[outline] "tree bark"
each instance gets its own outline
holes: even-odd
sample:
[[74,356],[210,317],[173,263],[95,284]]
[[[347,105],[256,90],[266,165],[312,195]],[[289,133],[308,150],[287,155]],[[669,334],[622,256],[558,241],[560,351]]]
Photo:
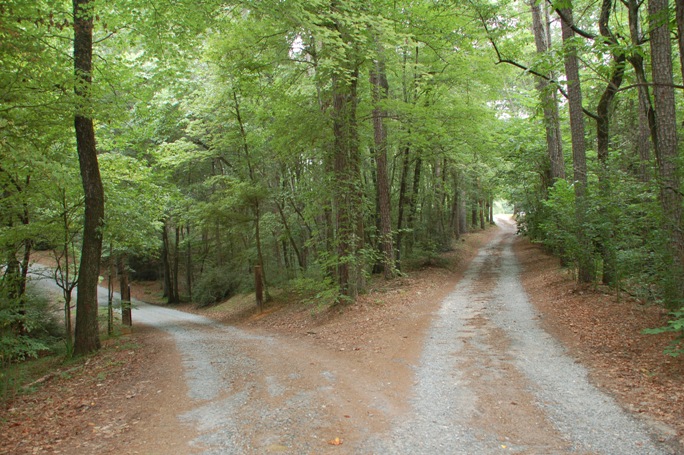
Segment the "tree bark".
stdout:
[[[255,196],[252,205],[254,216],[254,224],[255,240],[257,252],[257,260],[260,267],[260,277],[263,281],[263,289],[267,300],[269,299],[269,295],[261,242],[260,221],[261,210],[259,199]],[[235,108],[236,118],[238,122],[243,149],[248,169],[251,184],[256,184],[255,174],[251,159],[249,145],[245,128],[241,113],[240,104],[239,104],[236,91],[234,89],[233,97]]]
[[402,248],[402,243],[404,236],[403,230],[404,214],[407,196],[408,178],[410,151],[410,146],[406,145],[403,152],[402,169],[400,180],[399,197],[398,207],[397,230],[396,255],[396,263],[397,269],[401,270]]
[[358,134],[356,122],[358,69],[354,68],[348,70],[348,80],[344,80],[337,76],[333,78],[333,107],[334,159],[334,174],[337,187],[335,194],[337,255],[338,257],[337,274],[340,293],[353,300],[358,296],[360,282],[360,266],[358,254],[360,238],[358,236],[359,209],[361,207],[356,187],[359,180],[358,168],[357,163],[359,150],[358,145]]
[[74,67],[76,79],[75,92],[78,103],[74,122],[81,177],[85,198],[85,213],[77,301],[74,347],[74,354],[82,355],[98,350],[100,346],[98,319],[98,299],[97,290],[99,275],[102,244],[102,230],[104,215],[104,193],[98,163],[94,126],[90,111],[90,91],[92,83],[92,64],[93,2],[89,0],[73,0],[74,56]]
[[678,40],[678,44],[680,59],[680,68],[682,75],[684,81],[684,2],[680,0],[675,1],[676,9],[676,17]]
[[[282,206],[278,201],[275,201],[276,207],[291,245],[294,251],[297,258],[298,264],[301,271],[303,271],[306,269],[304,259],[293,237]],[[286,246],[283,244],[283,248]]]
[[460,229],[460,212],[459,207],[460,203],[459,194],[459,189],[457,184],[457,180],[458,179],[454,178],[454,188],[452,204],[451,210],[450,225],[451,231],[454,239],[459,239],[461,234]]
[[467,221],[466,193],[464,188],[460,188],[458,192],[459,196],[458,197],[459,202],[458,205],[459,218],[458,216],[459,233],[464,234],[468,232]]
[[563,43],[567,46],[564,59],[568,88],[568,106],[569,110],[573,157],[574,186],[575,196],[575,211],[577,226],[577,234],[581,250],[577,252],[578,278],[579,282],[586,283],[593,281],[594,273],[590,254],[591,248],[584,227],[586,216],[586,198],[587,176],[585,132],[584,118],[577,52],[571,42],[575,35],[572,26],[573,17],[572,6],[561,10],[562,33]]
[[478,203],[476,200],[471,203],[471,226],[473,230],[477,229],[478,223]]
[[175,293],[176,286],[174,286],[174,281],[171,257],[172,254],[170,242],[168,234],[168,227],[165,221],[162,232],[163,247],[162,252],[162,258],[164,281],[164,295],[167,299],[167,303],[178,303],[178,297]]
[[[624,51],[618,50],[613,50],[611,55],[613,64],[612,73],[597,106],[596,125],[597,133],[597,151],[599,162],[599,187],[602,203],[607,204],[610,198],[611,192],[609,180],[609,168],[608,161],[610,137],[611,110],[615,96],[622,83],[626,65],[626,56]],[[607,228],[603,230],[598,248],[601,254],[603,267],[602,279],[603,283],[612,286],[616,285],[617,273],[617,259],[612,240],[614,234],[611,223],[607,223]],[[600,33],[607,43],[616,44],[616,40],[609,28],[609,19],[612,12],[613,0],[603,0],[599,22]],[[609,212],[608,207],[604,207],[607,214]]]
[[175,230],[175,244],[173,256],[173,278],[172,282],[173,286],[173,293],[175,297],[176,301],[175,303],[180,303],[180,288],[179,284],[180,280],[179,274],[180,264],[180,227],[176,225]]
[[131,299],[129,281],[128,256],[124,252],[117,257],[117,271],[119,278],[122,317],[122,324],[126,326],[132,326]]
[[420,187],[422,167],[422,159],[420,155],[420,151],[418,151],[418,156],[416,157],[413,177],[411,195],[409,199],[409,211],[407,219],[407,227],[412,230],[410,238],[411,241],[407,243],[407,252],[411,252],[415,241],[416,233],[415,219],[416,217],[418,206],[418,196],[420,191]]
[[190,237],[190,226],[189,222],[186,226],[186,264],[185,266],[186,270],[186,285],[188,296],[188,300],[192,303],[193,287],[193,271],[192,244]]
[[[640,180],[647,182],[651,179],[650,165],[651,159],[651,142],[655,147],[656,137],[655,116],[648,84],[643,57],[640,52],[635,51],[628,56],[628,60],[634,69],[638,86],[639,110],[638,121],[639,121],[636,151],[640,162],[638,167]],[[639,14],[639,10],[641,3],[637,0],[627,0],[628,16],[630,35],[630,40],[633,49],[638,49],[644,41]]]
[[[550,90],[549,83],[545,78],[537,77],[537,88],[543,108],[547,147],[547,153],[549,160],[549,178],[547,183],[552,186],[555,180],[565,178],[565,165],[562,147],[558,106],[557,94],[556,90]],[[530,0],[530,4],[533,18],[533,30],[536,49],[537,53],[541,55],[547,53],[551,43],[547,41],[550,35],[547,31],[548,26],[543,19],[540,7],[536,0]],[[545,2],[541,2],[546,11],[547,6]],[[550,78],[554,77],[551,73]]]
[[485,221],[485,205],[483,200],[478,201],[479,213],[479,220],[480,228],[481,230],[485,230],[486,226]]
[[374,131],[374,146],[376,170],[376,186],[379,217],[379,231],[382,256],[383,274],[386,280],[394,277],[394,249],[391,228],[391,203],[387,164],[387,135],[384,123],[384,118],[387,114],[379,104],[387,98],[389,88],[385,72],[385,68],[381,52],[370,76],[372,87],[372,93],[374,105],[372,116]]
[[681,278],[684,271],[684,230],[682,230],[682,197],[679,174],[677,142],[677,131],[673,77],[672,53],[668,17],[668,0],[649,0],[648,7],[651,29],[651,37],[650,41],[656,126],[656,154],[660,191],[660,199],[664,215],[665,230],[669,233],[673,263],[672,278],[668,281],[672,283],[667,290],[668,304],[672,307],[681,307],[684,296],[684,282]]

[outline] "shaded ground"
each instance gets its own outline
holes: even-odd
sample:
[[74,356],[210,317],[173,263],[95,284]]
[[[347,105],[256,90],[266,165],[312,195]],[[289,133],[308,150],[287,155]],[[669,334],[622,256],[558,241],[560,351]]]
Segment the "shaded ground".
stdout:
[[[169,337],[157,331],[137,328],[132,336],[115,343],[80,369],[49,381],[35,394],[17,399],[0,416],[0,431],[5,437],[0,443],[1,453],[170,453],[195,436],[193,428],[178,422],[175,416],[191,408],[184,382],[177,372],[181,370],[180,359]],[[682,362],[661,356],[666,338],[639,335],[639,328],[663,324],[664,317],[661,310],[631,302],[614,303],[615,298],[592,290],[577,290],[567,275],[555,268],[557,262],[523,240],[515,242],[517,253],[524,267],[523,280],[529,295],[541,313],[544,328],[559,338],[577,358],[590,367],[592,381],[639,415],[665,422],[660,428],[674,440],[683,435],[682,397],[678,381],[682,372]],[[401,408],[402,397],[390,394],[409,391],[415,379],[411,366],[419,361],[424,336],[440,303],[453,287],[460,274],[441,269],[428,269],[388,284],[380,282],[355,305],[322,312],[304,305],[278,305],[269,309],[265,315],[256,315],[238,305],[218,307],[204,313],[216,319],[232,322],[256,334],[278,334],[305,351],[309,345],[311,351],[349,366],[362,365],[366,374],[381,383],[387,383],[388,400]],[[506,428],[528,400],[524,397],[500,405],[493,394],[490,408],[502,410],[487,419],[501,419],[500,427]],[[469,236],[461,251],[460,272],[477,248],[492,236],[494,231]],[[341,425],[323,430],[320,436],[334,442],[337,436],[346,444],[345,420],[356,418],[351,413],[338,416]],[[478,368],[485,371],[500,359],[484,358]],[[470,322],[475,330],[488,322],[475,316]],[[136,292],[152,296],[154,291],[139,286]],[[469,379],[487,382],[487,377]],[[351,409],[358,414],[363,406]]]
[[542,315],[542,327],[561,341],[579,361],[588,366],[592,382],[603,390],[615,396],[623,406],[659,427],[674,440],[684,443],[684,391],[681,386],[684,375],[684,359],[666,356],[662,352],[671,339],[671,335],[644,335],[640,332],[646,328],[664,326],[668,318],[666,311],[659,307],[642,304],[623,295],[620,300],[606,289],[578,288],[568,273],[557,268],[558,260],[543,253],[540,247],[521,239],[515,243],[516,254],[524,267],[523,283],[529,296]]

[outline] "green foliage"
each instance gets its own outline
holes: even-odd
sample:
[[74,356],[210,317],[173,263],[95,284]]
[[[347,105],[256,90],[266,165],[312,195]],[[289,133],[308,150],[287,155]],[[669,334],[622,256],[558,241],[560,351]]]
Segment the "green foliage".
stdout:
[[424,241],[415,246],[413,250],[402,262],[402,269],[405,271],[418,270],[431,267],[447,269],[451,269],[453,264],[446,258],[444,256],[445,249],[436,242]]
[[592,253],[583,249],[577,237],[578,231],[575,214],[575,195],[573,187],[564,180],[559,180],[549,192],[548,199],[543,202],[544,210],[537,214],[539,227],[544,234],[543,239],[543,244],[555,253],[560,255],[575,265],[579,264],[579,256]]
[[663,327],[644,329],[642,333],[651,334],[674,333],[678,335],[676,337],[665,350],[664,353],[671,356],[676,357],[684,353],[684,309],[676,311],[670,313],[671,318],[667,323],[667,325]]
[[333,305],[339,302],[340,296],[339,288],[330,277],[303,277],[292,280],[289,284],[292,290],[300,296],[302,302],[312,306],[319,310]]
[[62,337],[63,331],[58,322],[54,310],[46,299],[38,296],[32,291],[24,295],[24,301],[20,302],[3,299],[0,303],[0,362],[4,368],[14,362],[36,357],[43,352],[49,351],[54,343]]
[[248,286],[245,280],[246,276],[241,274],[231,267],[214,267],[201,275],[200,279],[196,283],[193,295],[193,299],[200,307],[204,307],[216,304],[231,297]]

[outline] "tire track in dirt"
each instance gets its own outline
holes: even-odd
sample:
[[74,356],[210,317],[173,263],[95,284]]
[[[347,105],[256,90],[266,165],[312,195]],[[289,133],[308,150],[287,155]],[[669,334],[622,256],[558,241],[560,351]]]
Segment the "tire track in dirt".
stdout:
[[[300,339],[261,334],[222,325],[200,316],[142,305],[137,310],[137,320],[170,332],[182,357],[192,406],[179,418],[198,432],[188,449],[207,454],[308,453],[363,454],[417,453],[482,454],[506,453],[545,454],[579,453],[664,454],[670,453],[654,444],[647,429],[589,383],[585,370],[566,354],[558,342],[540,328],[536,316],[520,284],[518,266],[510,247],[515,230],[505,224],[468,268],[455,290],[444,300],[423,341],[422,355],[413,368],[414,378],[412,390],[406,390],[361,362],[351,353],[334,352]],[[344,443],[336,447],[327,443],[339,437]]]
[[589,383],[586,370],[569,357],[559,343],[540,328],[538,318],[527,298],[519,279],[520,270],[510,247],[516,231],[510,222],[503,224],[495,239],[480,251],[453,292],[446,298],[429,332],[416,373],[416,382],[412,399],[412,410],[396,422],[391,434],[376,440],[377,453],[448,453],[455,454],[492,453],[555,454],[573,453],[588,454],[667,454],[670,450],[654,443],[650,430],[619,407],[613,399],[602,393]]

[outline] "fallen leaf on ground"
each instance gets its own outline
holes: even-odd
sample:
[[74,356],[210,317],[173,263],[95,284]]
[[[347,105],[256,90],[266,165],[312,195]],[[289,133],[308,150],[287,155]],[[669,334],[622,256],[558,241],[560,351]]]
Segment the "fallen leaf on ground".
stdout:
[[333,439],[329,441],[328,440],[328,444],[338,446],[338,445],[342,445],[343,441],[338,437],[337,437]]

